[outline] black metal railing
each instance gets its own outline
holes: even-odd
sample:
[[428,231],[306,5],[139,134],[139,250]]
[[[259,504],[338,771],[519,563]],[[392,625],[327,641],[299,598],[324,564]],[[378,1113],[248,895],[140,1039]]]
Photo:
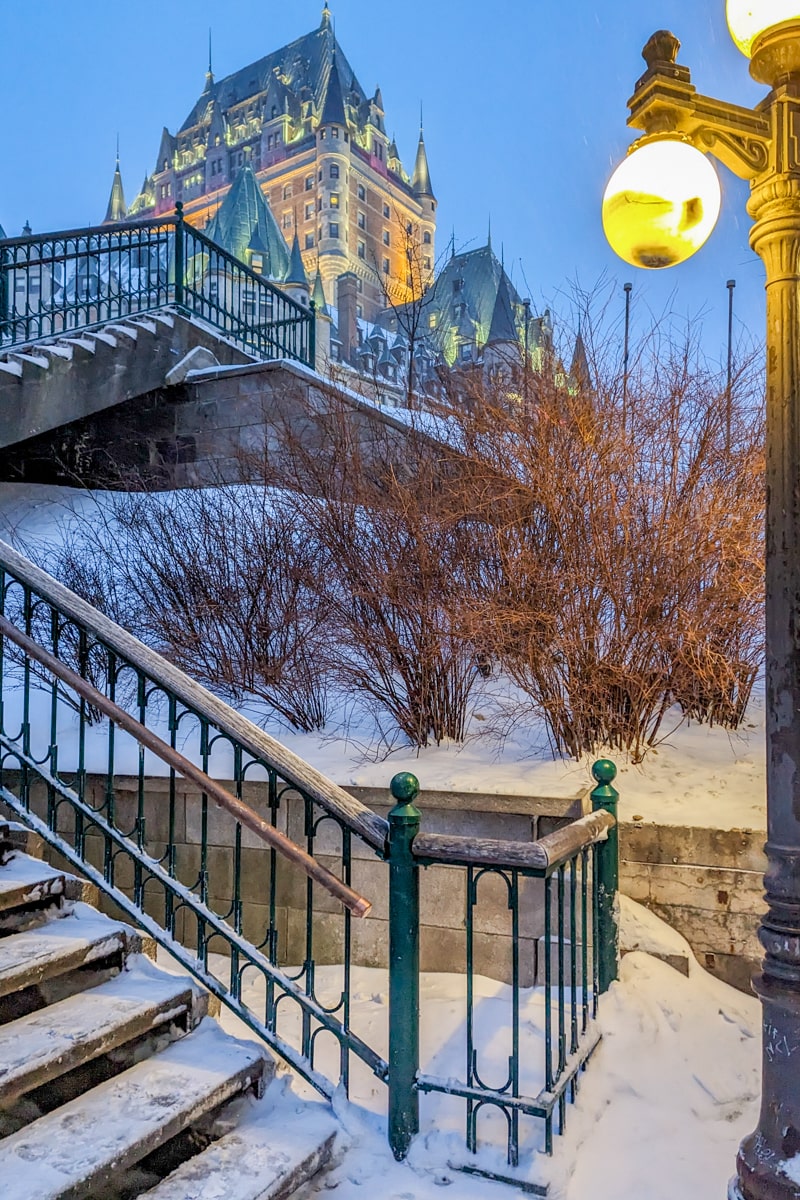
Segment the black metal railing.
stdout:
[[313,302],[307,309],[185,222],[180,203],[173,217],[0,240],[0,349],[10,349],[173,305],[185,313],[205,320],[247,351],[262,359],[289,358],[314,367],[315,325]]
[[[402,1159],[420,1126],[420,1097],[448,1097],[465,1108],[466,1169],[504,1179],[503,1171],[470,1161],[485,1138],[487,1113],[500,1114],[507,1126],[502,1155],[511,1169],[551,1148],[599,1035],[595,1019],[598,997],[617,975],[614,764],[595,765],[594,813],[534,842],[490,841],[420,832],[417,779],[404,773],[391,781],[395,804],[387,820],[363,805],[22,556],[0,542],[0,800],[134,919],[326,1097],[349,1090],[355,1065],[387,1086],[388,1134],[394,1154]],[[436,1057],[420,1065],[420,944],[438,922],[419,904],[422,873],[452,896],[463,886],[465,1000],[462,1075],[436,1073]],[[483,1021],[477,981],[486,975],[508,981],[508,1077],[491,1077],[484,1058],[499,1030]],[[354,964],[382,959],[389,967],[389,1011],[385,1030],[360,1025],[355,1008]],[[366,913],[372,899],[384,910],[374,926]],[[541,1008],[540,1028],[532,1033],[531,1006]],[[501,910],[508,915],[504,933],[497,928]],[[496,957],[499,943],[505,946],[505,966]]]

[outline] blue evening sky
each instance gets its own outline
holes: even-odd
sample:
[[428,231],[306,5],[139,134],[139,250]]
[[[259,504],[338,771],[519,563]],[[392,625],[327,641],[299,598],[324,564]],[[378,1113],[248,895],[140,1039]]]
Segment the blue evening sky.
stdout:
[[[439,197],[439,251],[444,250],[454,227],[458,248],[484,244],[490,213],[494,241],[522,294],[529,294],[538,312],[549,304],[566,318],[576,319],[568,288],[572,279],[589,289],[601,277],[617,285],[620,312],[624,280],[634,284],[635,329],[669,305],[680,314],[703,314],[705,350],[717,362],[724,356],[727,318],[726,279],[736,278],[736,325],[760,340],[763,335],[763,278],[761,266],[748,247],[747,187],[720,167],[724,196],[721,220],[709,243],[689,264],[661,273],[639,271],[618,261],[603,240],[599,204],[608,176],[633,136],[625,127],[626,102],[642,69],[641,47],[655,29],[670,28],[683,42],[679,60],[690,67],[697,89],[750,105],[762,95],[728,36],[723,0],[493,0],[403,0],[331,0],[338,37],[366,91],[382,86],[389,132],[395,132],[406,168],[412,168],[422,101],[434,189]],[[39,232],[99,222],[104,216],[119,131],[125,194],[130,201],[155,162],[162,125],[176,131],[204,86],[209,25],[213,28],[214,72],[219,78],[317,26],[323,0],[192,0],[141,0],[121,6],[98,0],[34,0],[26,5],[0,0],[2,151],[0,221],[9,235],[19,234],[26,219]]]

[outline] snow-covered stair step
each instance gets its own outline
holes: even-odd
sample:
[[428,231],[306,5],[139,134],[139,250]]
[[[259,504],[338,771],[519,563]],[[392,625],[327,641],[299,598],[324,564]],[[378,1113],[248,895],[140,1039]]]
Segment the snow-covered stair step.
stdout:
[[205,995],[187,979],[166,974],[140,958],[129,970],[91,990],[82,992],[0,1027],[0,1109],[6,1108],[20,1097],[92,1060],[100,1057],[145,1035],[167,1030],[179,1022],[182,1034],[198,1023],[206,1013]]
[[154,334],[158,331],[158,327],[156,323],[152,318],[146,317],[137,318],[137,317],[125,318],[125,323],[136,329],[140,329],[149,333]]
[[270,1058],[253,1042],[240,1042],[225,1034],[209,1018],[190,1035],[50,1113],[0,1142],[0,1187],[3,1200],[63,1200],[102,1196],[111,1190],[110,1182],[194,1123],[236,1095],[252,1087],[260,1087],[273,1068]]
[[6,361],[5,360],[0,362],[0,373],[12,375],[18,378],[21,378],[23,371],[22,366],[18,363]]
[[121,967],[126,953],[139,950],[140,936],[127,926],[113,921],[84,904],[77,904],[69,916],[51,920],[33,930],[17,933],[10,937],[0,939],[0,1019],[2,1019],[2,998],[79,970],[86,966],[117,958]]
[[16,854],[0,867],[0,921],[9,911],[41,904],[48,901],[59,901],[66,895],[66,874],[58,871],[39,860],[31,858],[23,854]]
[[151,1200],[285,1200],[330,1161],[338,1126],[330,1114],[322,1108],[319,1114],[309,1114],[310,1105],[304,1105],[300,1111],[286,1111],[285,1101],[263,1117],[259,1111],[264,1104],[254,1104],[252,1112],[243,1117],[236,1129],[214,1142],[203,1152],[188,1160],[144,1195]]

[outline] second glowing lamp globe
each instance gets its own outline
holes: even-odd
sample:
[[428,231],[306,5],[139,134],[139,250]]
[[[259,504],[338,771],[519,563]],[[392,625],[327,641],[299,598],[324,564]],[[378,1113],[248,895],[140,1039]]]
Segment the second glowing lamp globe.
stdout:
[[727,0],[727,17],[729,29],[734,42],[745,55],[750,57],[756,40],[761,35],[783,24],[800,20],[800,0]]

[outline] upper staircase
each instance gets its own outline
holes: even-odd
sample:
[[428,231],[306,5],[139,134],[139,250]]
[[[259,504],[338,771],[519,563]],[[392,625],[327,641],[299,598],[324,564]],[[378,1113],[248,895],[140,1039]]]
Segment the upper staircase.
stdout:
[[319,1115],[310,1121],[262,1099],[274,1073],[274,1059],[262,1044],[225,1035],[214,1018],[220,1005],[185,974],[169,973],[153,964],[154,945],[128,926],[109,919],[87,903],[95,888],[23,852],[24,847],[37,849],[38,839],[21,828],[0,822],[0,1174],[3,1200],[127,1200],[146,1195],[158,1200],[277,1200],[290,1194],[330,1159],[336,1127],[332,1117]]

